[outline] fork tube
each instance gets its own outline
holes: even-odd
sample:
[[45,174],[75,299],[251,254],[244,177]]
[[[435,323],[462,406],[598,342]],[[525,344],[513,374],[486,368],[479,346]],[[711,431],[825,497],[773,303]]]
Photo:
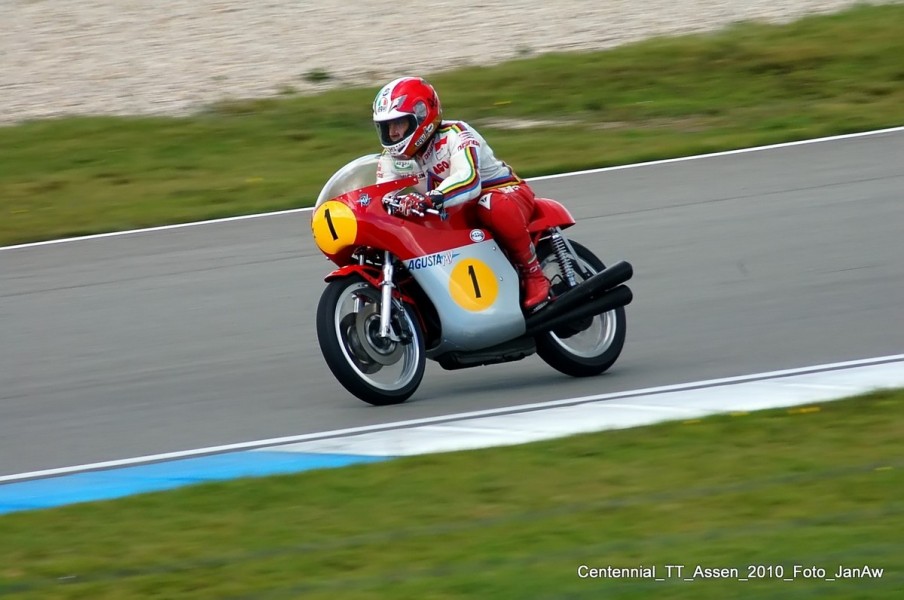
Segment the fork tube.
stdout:
[[[357,313],[361,311],[363,307],[364,303],[362,297],[356,294],[354,302],[354,312]],[[363,252],[358,258],[358,265],[365,265],[365,258]]]
[[381,285],[380,337],[386,338],[390,337],[390,322],[392,301],[393,273],[392,254],[388,251],[384,251],[383,278]]

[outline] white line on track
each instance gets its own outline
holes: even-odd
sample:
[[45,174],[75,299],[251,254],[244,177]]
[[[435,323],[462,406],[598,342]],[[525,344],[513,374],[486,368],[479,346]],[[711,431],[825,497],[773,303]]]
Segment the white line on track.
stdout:
[[[302,442],[344,437],[358,434],[409,428],[431,424],[472,419],[483,417],[526,413],[550,408],[577,405],[611,399],[620,399],[700,389],[765,380],[899,362],[904,362],[904,354],[894,355],[789,369],[770,372],[618,392],[586,396],[529,404],[388,423],[239,443],[88,464],[0,476],[0,483],[55,476],[117,467],[121,467],[229,452],[275,447]],[[631,409],[645,408],[632,405]]]
[[[904,126],[890,128],[768,145],[660,160],[579,171],[529,178],[529,181],[539,181],[628,169],[661,165],[702,159],[719,157],[820,143],[838,141],[892,133],[904,132]],[[0,251],[14,250],[115,237],[141,233],[157,232],[204,225],[215,224],[300,213],[310,211],[310,207],[265,213],[261,213],[163,226],[58,239],[0,247]]]

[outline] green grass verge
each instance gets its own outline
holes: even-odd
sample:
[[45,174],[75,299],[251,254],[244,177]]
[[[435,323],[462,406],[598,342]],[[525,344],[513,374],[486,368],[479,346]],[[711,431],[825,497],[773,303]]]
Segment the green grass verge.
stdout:
[[[904,583],[904,455],[904,391],[889,391],[812,407],[723,416],[580,436],[520,446],[417,457],[294,475],[211,484],[105,502],[0,516],[0,596],[19,594],[24,598],[334,598],[501,599],[554,598],[898,598]],[[666,565],[735,569],[745,578],[749,566],[783,567],[785,576],[794,577],[794,565],[822,568],[830,578],[840,566],[883,568],[882,578],[835,581],[767,578],[748,581],[718,580],[580,579],[577,567],[657,567],[657,576],[667,577]]]
[[[858,7],[837,15],[813,17],[783,27],[743,23],[714,34],[651,40],[606,52],[542,56],[490,68],[471,68],[432,77],[444,100],[447,116],[479,124],[499,155],[526,176],[625,163],[899,125],[904,123],[904,6]],[[41,121],[0,129],[0,245],[311,205],[325,178],[348,159],[378,149],[369,110],[375,88],[331,92],[320,95],[222,103],[193,118],[75,118]],[[512,129],[509,125],[526,119],[545,123],[528,129]]]

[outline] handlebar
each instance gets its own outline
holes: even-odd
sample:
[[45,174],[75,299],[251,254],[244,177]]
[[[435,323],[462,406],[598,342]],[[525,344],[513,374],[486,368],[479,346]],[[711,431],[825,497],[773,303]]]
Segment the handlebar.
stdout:
[[[446,212],[444,209],[426,208],[422,210],[411,209],[410,213],[423,218],[428,214],[438,215],[441,219],[446,219]],[[401,204],[398,200],[398,196],[394,195],[388,195],[383,197],[383,206],[389,209],[390,215],[396,210],[401,209]]]

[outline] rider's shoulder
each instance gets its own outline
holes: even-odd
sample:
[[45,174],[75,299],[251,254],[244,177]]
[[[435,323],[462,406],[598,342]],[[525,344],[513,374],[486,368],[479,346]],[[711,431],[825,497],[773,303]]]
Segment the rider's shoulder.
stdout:
[[464,121],[456,120],[444,120],[439,128],[439,132],[441,136],[449,138],[457,143],[478,146],[485,144],[484,139],[475,127]]
[[461,120],[443,120],[440,125],[439,132],[444,133],[471,134],[477,133],[477,129],[473,125]]

